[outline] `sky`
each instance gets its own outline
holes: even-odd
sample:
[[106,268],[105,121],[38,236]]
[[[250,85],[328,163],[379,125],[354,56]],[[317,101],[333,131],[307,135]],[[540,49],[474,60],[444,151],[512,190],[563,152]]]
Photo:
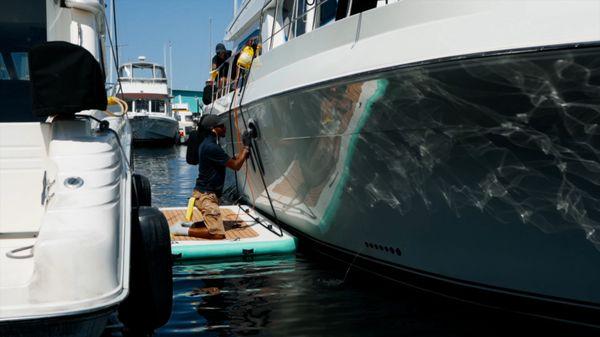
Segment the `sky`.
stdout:
[[[147,61],[163,64],[163,50],[170,40],[172,44],[173,81],[171,85],[173,89],[194,90],[202,90],[205,81],[208,77],[210,59],[214,54],[214,48],[217,43],[222,41],[226,29],[233,17],[233,0],[115,0],[120,63],[137,60],[138,56],[145,55]],[[209,47],[209,18],[212,18],[212,45]]]

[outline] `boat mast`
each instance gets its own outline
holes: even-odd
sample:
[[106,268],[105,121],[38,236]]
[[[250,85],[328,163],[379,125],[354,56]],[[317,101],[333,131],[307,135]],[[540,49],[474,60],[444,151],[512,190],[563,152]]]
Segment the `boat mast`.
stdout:
[[211,52],[213,47],[212,46],[212,17],[209,17],[209,46],[208,50],[209,62],[209,72],[212,71],[212,52]]
[[170,94],[168,95],[172,96],[173,77],[173,73],[172,56],[172,43],[169,39],[169,61],[170,79],[170,84],[169,88],[170,90]]
[[[114,5],[114,0],[110,0],[110,5],[111,11],[109,11],[109,22],[108,26],[109,41],[113,41],[114,40],[113,23],[114,17],[112,13],[112,9]],[[109,56],[110,54],[109,61],[109,81],[110,85],[113,85],[113,80],[114,62],[114,58],[112,57],[112,53],[113,52],[109,51]],[[110,46],[111,49],[114,46]]]

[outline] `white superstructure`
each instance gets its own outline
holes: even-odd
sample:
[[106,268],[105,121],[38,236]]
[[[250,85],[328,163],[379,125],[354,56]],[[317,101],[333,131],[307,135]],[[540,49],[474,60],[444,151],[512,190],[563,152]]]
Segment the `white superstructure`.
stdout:
[[129,106],[128,116],[132,123],[134,141],[151,141],[174,142],[178,136],[178,124],[172,112],[169,96],[170,92],[166,73],[163,66],[146,61],[145,57],[140,56],[138,62],[127,63],[120,66],[118,74],[120,86],[116,87],[115,94],[125,100]]

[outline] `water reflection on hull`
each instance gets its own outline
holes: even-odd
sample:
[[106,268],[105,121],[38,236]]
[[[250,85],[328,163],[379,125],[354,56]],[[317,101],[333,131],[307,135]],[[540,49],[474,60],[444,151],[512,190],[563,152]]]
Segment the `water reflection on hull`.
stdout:
[[[259,121],[261,133],[258,143],[266,173],[266,180],[278,217],[301,234],[341,252],[348,258],[357,258],[378,265],[389,267],[460,285],[530,297],[550,302],[556,301],[597,310],[600,305],[600,234],[599,171],[600,73],[599,48],[580,48],[457,60],[412,66],[268,98],[244,107],[238,121],[241,126],[249,117]],[[266,213],[271,212],[259,175],[250,169],[247,183],[245,173],[238,176],[244,195]]]

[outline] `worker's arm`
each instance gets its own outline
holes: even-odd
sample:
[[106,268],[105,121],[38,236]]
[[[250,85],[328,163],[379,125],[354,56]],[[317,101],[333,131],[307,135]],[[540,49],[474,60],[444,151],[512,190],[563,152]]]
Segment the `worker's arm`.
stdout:
[[245,161],[248,157],[250,152],[249,151],[248,147],[244,147],[240,153],[234,158],[230,159],[226,162],[226,167],[236,171],[239,171]]

